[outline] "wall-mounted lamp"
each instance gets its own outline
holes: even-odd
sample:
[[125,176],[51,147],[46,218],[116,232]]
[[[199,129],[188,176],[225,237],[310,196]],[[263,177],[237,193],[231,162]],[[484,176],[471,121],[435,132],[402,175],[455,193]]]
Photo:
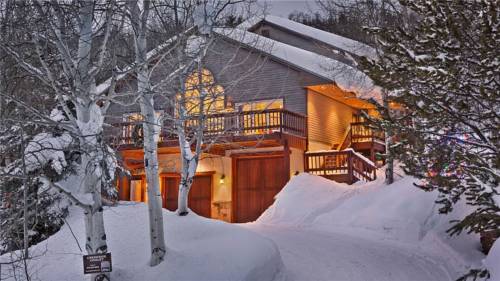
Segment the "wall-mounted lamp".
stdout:
[[219,181],[220,184],[224,184],[225,180],[225,174],[222,174]]

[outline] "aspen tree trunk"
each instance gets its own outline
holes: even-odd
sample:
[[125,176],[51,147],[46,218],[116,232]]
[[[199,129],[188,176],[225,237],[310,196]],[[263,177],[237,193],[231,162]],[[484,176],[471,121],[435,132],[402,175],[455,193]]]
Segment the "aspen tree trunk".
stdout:
[[[185,123],[178,127],[178,136],[181,153],[182,165],[181,179],[179,184],[178,207],[177,213],[181,216],[184,216],[188,214],[188,198],[190,189],[192,185],[198,164],[202,149],[204,125],[206,120],[205,103],[207,100],[206,92],[203,85],[203,79],[202,74],[203,68],[201,62],[202,55],[198,56],[197,63],[198,83],[197,87],[199,92],[199,99],[197,100],[198,114],[196,130],[194,138],[195,138],[195,153],[192,152],[190,143],[186,138]],[[180,112],[181,120],[187,117],[185,105],[182,105]]]
[[149,69],[147,59],[147,49],[146,40],[150,1],[143,1],[142,13],[137,2],[129,2],[131,20],[135,35],[134,37],[137,71],[138,90],[141,113],[143,117],[144,159],[147,187],[151,254],[150,265],[153,266],[157,265],[163,261],[166,251],[162,211],[162,203],[161,192],[159,186],[159,169],[157,149],[157,143],[161,126],[154,108],[154,102],[149,75]]
[[181,174],[181,178],[179,186],[178,204],[178,208],[177,212],[180,216],[184,216],[188,214],[188,198],[189,192],[193,182],[198,160],[197,157],[194,157],[189,144],[186,140],[184,134],[179,134],[179,140],[180,144],[185,144],[181,148],[182,169]]
[[[82,156],[82,163],[80,171],[84,173],[83,183],[88,193],[92,194],[93,203],[91,207],[84,208],[86,240],[86,249],[88,254],[106,253],[108,249],[106,241],[101,194],[101,176],[103,176],[103,171],[100,165],[104,155],[100,144],[104,119],[103,115],[100,108],[94,99],[95,93],[95,77],[91,75],[92,71],[91,57],[92,43],[92,28],[94,16],[94,7],[92,2],[86,2],[82,4],[79,12],[80,20],[80,25],[77,56],[77,72],[75,76],[75,83],[77,102],[75,105],[76,109],[77,124],[81,135],[81,141],[82,145],[91,148],[90,153]],[[108,273],[92,274],[89,279],[96,281],[101,280],[111,280]]]
[[[108,253],[107,240],[104,224],[103,211],[101,193],[101,178],[104,172],[100,164],[104,156],[100,148],[92,151],[87,155],[82,155],[82,161],[80,171],[83,175],[83,183],[87,193],[92,194],[92,205],[88,207],[84,207],[85,233],[87,254],[97,254]],[[99,140],[97,136],[102,135],[102,123],[104,119],[100,111],[99,106],[94,103],[89,106],[76,105],[77,115],[80,131],[83,136],[81,140],[86,146],[93,147],[99,147]],[[109,273],[102,273],[100,274],[92,274],[89,280],[110,280]]]
[[[385,139],[386,137],[385,146],[386,161],[385,182],[388,185],[394,183],[394,156],[392,151],[393,139],[393,131],[391,121],[384,123],[388,124],[385,129],[386,133]],[[386,112],[385,120],[390,120],[390,109],[386,90],[382,90],[383,100],[383,105]]]

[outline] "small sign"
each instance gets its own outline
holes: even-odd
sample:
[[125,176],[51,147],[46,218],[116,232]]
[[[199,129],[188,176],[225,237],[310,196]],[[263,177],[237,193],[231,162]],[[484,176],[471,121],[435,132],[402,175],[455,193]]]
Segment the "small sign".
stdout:
[[84,274],[99,273],[111,272],[112,270],[111,253],[107,253],[103,254],[83,255]]

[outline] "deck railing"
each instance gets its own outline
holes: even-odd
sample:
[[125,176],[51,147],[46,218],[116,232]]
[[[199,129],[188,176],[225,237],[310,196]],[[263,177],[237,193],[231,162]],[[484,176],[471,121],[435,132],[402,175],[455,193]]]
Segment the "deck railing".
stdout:
[[350,149],[340,151],[332,151],[306,152],[304,156],[304,170],[309,173],[325,177],[331,179],[338,180],[349,183],[353,183],[357,180],[371,181],[376,179],[376,165],[360,154]]
[[[261,135],[276,133],[284,133],[305,138],[307,135],[307,116],[282,109],[269,109],[267,110],[253,111],[231,112],[210,114],[201,119],[199,116],[193,116],[185,121],[188,127],[196,128],[200,122],[203,122],[203,129],[206,137],[242,136]],[[122,122],[113,124],[114,129],[112,134],[116,145],[131,144],[137,144],[141,142],[143,134],[141,122]],[[171,140],[176,140],[173,130],[172,124],[165,123],[162,128],[160,135],[160,142]]]
[[378,141],[383,143],[385,140],[385,133],[381,130],[369,125],[369,123],[365,122],[356,122],[351,124],[351,130],[350,135],[351,139],[351,143],[364,142],[371,142]]

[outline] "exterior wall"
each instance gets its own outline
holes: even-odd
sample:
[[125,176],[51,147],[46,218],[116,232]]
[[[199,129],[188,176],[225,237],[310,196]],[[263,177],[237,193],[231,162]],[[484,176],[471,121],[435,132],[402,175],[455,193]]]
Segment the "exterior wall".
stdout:
[[353,108],[314,91],[308,90],[308,118],[309,150],[311,151],[325,149],[332,149],[333,144],[339,144],[343,139],[352,119],[352,116],[357,110]]
[[218,40],[213,48],[208,52],[205,63],[207,68],[213,73],[218,84],[222,85],[225,90],[225,94],[235,103],[256,100],[284,98],[284,108],[302,114],[306,114],[306,93],[305,86],[325,83],[329,83],[324,79],[320,78],[286,65],[282,63],[265,56],[260,53],[241,46],[234,42],[225,40]]
[[345,51],[316,40],[302,36],[291,31],[267,22],[263,22],[257,26],[252,32],[262,35],[262,30],[269,30],[269,38],[290,45],[306,50],[328,57],[329,57],[347,64],[352,65],[352,61],[344,56]]
[[314,151],[327,150],[331,150],[333,145],[325,143],[316,141],[311,139],[309,139],[308,147],[308,151]]
[[[224,157],[216,155],[204,154],[199,163],[196,171],[197,173],[206,172],[215,172],[212,177],[212,203],[219,202],[223,203],[226,202],[230,205],[231,197],[231,178],[232,169],[230,157]],[[159,160],[160,168],[159,173],[180,173],[181,167],[180,154],[159,154]],[[225,213],[229,216],[225,218],[222,217],[216,207],[212,204],[212,217],[225,220],[230,221],[230,209]],[[127,181],[122,181],[120,193],[126,192],[125,189],[130,189]],[[141,169],[133,171],[132,175],[144,175],[144,170]],[[223,174],[224,176],[224,181],[220,181]],[[159,184],[163,184],[161,180]]]
[[304,151],[298,149],[292,148],[290,148],[291,152],[290,159],[290,179],[297,172],[302,173],[300,172],[304,172]]
[[[305,86],[328,83],[329,81],[290,66],[285,63],[274,60],[258,51],[242,46],[235,42],[228,39],[219,38],[214,42],[214,46],[208,52],[205,58],[204,67],[211,71],[215,78],[216,83],[224,87],[225,96],[233,103],[258,100],[283,98],[285,109],[306,115],[306,93]],[[119,121],[124,113],[139,112],[139,107],[130,96],[122,99],[122,103],[129,103],[126,105],[112,104],[108,110],[108,120]],[[156,88],[160,94],[155,97],[155,107],[159,110],[171,110],[171,105],[165,97],[174,97],[176,92],[173,86],[169,84]],[[158,83],[167,74],[172,72],[167,62],[156,67],[152,77],[153,84]],[[133,79],[119,81],[118,92],[133,92],[135,88]]]

